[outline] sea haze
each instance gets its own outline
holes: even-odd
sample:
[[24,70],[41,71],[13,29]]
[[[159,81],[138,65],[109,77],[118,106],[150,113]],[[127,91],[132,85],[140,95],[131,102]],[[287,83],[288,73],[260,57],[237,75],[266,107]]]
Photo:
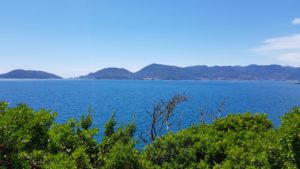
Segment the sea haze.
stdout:
[[269,118],[278,126],[280,117],[294,106],[300,105],[300,86],[294,83],[284,82],[260,81],[146,81],[124,80],[0,80],[0,100],[9,102],[11,107],[19,103],[25,103],[36,109],[46,108],[58,112],[57,121],[62,122],[73,117],[78,118],[82,115],[87,113],[88,107],[94,111],[94,126],[100,127],[100,133],[103,132],[104,123],[109,119],[114,111],[119,124],[125,124],[134,119],[138,125],[138,133],[149,128],[149,118],[146,112],[152,110],[153,104],[162,99],[167,100],[176,94],[184,93],[189,96],[189,100],[177,107],[173,121],[173,130],[186,127],[194,123],[199,123],[200,115],[200,109],[207,111],[215,110],[220,103],[225,103],[224,112],[221,116],[231,113],[252,111],[250,112],[263,112],[267,113]]

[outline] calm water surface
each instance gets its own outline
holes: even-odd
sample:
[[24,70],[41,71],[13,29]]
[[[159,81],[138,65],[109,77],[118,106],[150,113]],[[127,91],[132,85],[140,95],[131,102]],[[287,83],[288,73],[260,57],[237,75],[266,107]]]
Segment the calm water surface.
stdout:
[[188,126],[193,123],[198,123],[200,118],[199,109],[208,111],[216,109],[220,103],[225,102],[223,117],[227,113],[245,112],[249,111],[254,112],[262,112],[267,113],[269,118],[278,126],[281,116],[292,107],[300,104],[300,85],[287,82],[226,81],[139,81],[105,80],[0,80],[0,100],[9,102],[11,106],[24,102],[35,109],[45,108],[58,112],[57,121],[62,122],[72,117],[79,118],[82,114],[86,114],[89,107],[94,110],[94,125],[100,128],[100,132],[103,132],[103,126],[106,120],[108,120],[112,113],[115,112],[117,120],[120,124],[125,124],[131,121],[134,116],[137,123],[139,132],[149,128],[149,118],[146,112],[151,110],[154,103],[162,99],[166,100],[179,93],[184,93],[189,96],[189,100],[177,107],[173,121],[173,129],[182,128]]

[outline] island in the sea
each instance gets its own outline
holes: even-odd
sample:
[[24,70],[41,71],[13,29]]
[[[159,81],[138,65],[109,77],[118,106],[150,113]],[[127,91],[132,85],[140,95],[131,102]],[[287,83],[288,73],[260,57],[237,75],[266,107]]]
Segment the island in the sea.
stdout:
[[0,74],[0,78],[11,79],[61,79],[63,78],[59,76],[54,74],[42,71],[30,70],[17,69],[4,74]]

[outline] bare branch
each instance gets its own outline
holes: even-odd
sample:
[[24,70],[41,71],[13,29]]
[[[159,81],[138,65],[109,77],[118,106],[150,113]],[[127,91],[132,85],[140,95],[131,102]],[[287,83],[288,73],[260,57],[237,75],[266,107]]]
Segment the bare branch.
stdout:
[[[150,128],[148,132],[148,136],[149,138],[152,142],[156,139],[157,135],[160,135],[162,131],[164,125],[165,123],[167,132],[169,131],[171,125],[170,121],[170,117],[172,117],[174,113],[173,112],[176,106],[181,103],[186,101],[188,97],[185,95],[174,95],[171,100],[167,102],[161,101],[155,104],[154,103],[154,107],[152,113],[148,111],[147,113],[151,118],[151,123]],[[147,140],[143,135],[141,132],[140,138],[145,142],[147,142]]]

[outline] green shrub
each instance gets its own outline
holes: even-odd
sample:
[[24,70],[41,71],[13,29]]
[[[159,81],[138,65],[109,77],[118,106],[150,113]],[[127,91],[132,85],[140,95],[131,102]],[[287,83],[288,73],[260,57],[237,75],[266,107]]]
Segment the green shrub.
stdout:
[[102,168],[113,169],[117,168],[132,169],[172,168],[177,169],[189,168],[194,169],[205,169],[212,168],[216,169],[231,168],[300,168],[300,108],[296,107],[282,117],[282,125],[274,129],[272,122],[268,120],[265,114],[231,114],[223,118],[215,120],[212,124],[195,125],[175,133],[170,132],[148,144],[141,150],[135,148],[137,141],[134,137],[136,126],[133,122],[125,126],[116,127],[117,123],[113,115],[105,125],[104,138],[99,142],[94,139],[98,132],[98,128],[92,128],[93,121],[91,112],[86,116],[82,116],[81,120],[71,119],[62,124],[54,123],[56,113],[45,110],[36,111],[23,104],[10,109],[6,102],[0,102],[0,169],[29,168],[37,168],[56,169],[60,168],[73,169],[91,169]]
[[285,114],[282,118],[282,125],[280,129],[279,128],[280,135],[281,151],[285,152],[284,153],[284,158],[285,164],[284,166],[291,168],[300,168],[300,107],[295,107],[289,112]]

